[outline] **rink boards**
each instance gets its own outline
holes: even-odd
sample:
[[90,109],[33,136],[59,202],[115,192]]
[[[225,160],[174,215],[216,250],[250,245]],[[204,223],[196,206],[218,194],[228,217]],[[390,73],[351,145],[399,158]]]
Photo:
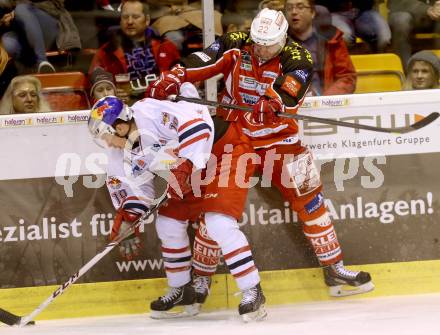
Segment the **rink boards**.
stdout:
[[[322,279],[321,270],[316,268],[310,269],[266,271],[261,271],[262,285],[269,305],[289,304],[314,301],[362,299],[372,297],[403,295],[410,295],[440,292],[440,285],[437,279],[440,274],[440,261],[418,261],[413,262],[362,265],[356,266],[357,270],[369,271],[372,275],[376,286],[375,290],[366,294],[342,298],[330,298]],[[121,314],[137,314],[149,312],[149,302],[166,292],[166,280],[162,278],[148,279],[82,284],[75,284],[62,296],[53,302],[37,319],[52,319],[82,317]],[[0,300],[2,307],[21,315],[31,312],[53,293],[57,286],[42,286],[35,287],[8,289],[2,289],[0,293]],[[204,312],[221,309],[236,309],[241,298],[231,276],[224,274],[218,274],[214,276],[210,295],[203,307]]]
[[[16,313],[28,313],[37,306],[73,273],[105,246],[113,213],[103,182],[105,159],[101,150],[91,141],[86,128],[87,112],[68,112],[25,117],[0,116],[1,151],[7,163],[0,166],[0,217],[0,266],[0,306]],[[438,146],[439,121],[423,129],[403,136],[353,130],[307,123],[303,124],[303,138],[316,154],[322,169],[325,200],[342,245],[346,264],[371,272],[377,289],[368,296],[438,292],[440,226],[438,220],[440,190],[437,172],[440,161]],[[318,265],[301,231],[301,225],[274,189],[258,187],[250,191],[246,210],[240,225],[252,244],[256,264],[262,272],[262,284],[270,304],[329,299]],[[157,238],[151,220],[142,227],[144,247],[139,259],[133,262],[123,262],[115,251],[109,255],[43,313],[40,318],[51,318],[120,313],[141,313],[149,307],[147,302],[166,292]],[[307,99],[301,113],[385,127],[402,126],[438,110],[438,91],[407,92]],[[238,289],[221,265],[207,305],[207,309],[235,307],[240,298],[233,295]]]

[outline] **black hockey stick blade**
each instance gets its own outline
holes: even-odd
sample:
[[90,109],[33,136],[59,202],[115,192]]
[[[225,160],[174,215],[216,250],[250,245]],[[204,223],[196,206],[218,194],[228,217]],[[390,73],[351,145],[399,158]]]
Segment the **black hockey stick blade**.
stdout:
[[437,119],[440,115],[440,113],[436,112],[432,112],[427,116],[413,124],[407,127],[405,127],[399,128],[403,131],[401,131],[401,133],[405,133],[403,130],[405,130],[405,128],[408,128],[409,129],[405,132],[408,132],[422,128],[428,125]]
[[311,122],[315,122],[357,129],[361,129],[379,132],[399,134],[403,134],[411,132],[419,129],[428,125],[437,119],[440,115],[438,112],[433,112],[429,114],[429,115],[413,124],[404,127],[386,128],[372,126],[361,124],[342,121],[331,119],[316,117],[305,115],[294,114],[284,113],[279,113],[278,116]]
[[[0,308],[0,322],[2,322],[10,326],[18,325],[20,323],[21,319],[21,317],[9,312],[5,310]],[[26,325],[34,325],[35,323],[33,320]]]

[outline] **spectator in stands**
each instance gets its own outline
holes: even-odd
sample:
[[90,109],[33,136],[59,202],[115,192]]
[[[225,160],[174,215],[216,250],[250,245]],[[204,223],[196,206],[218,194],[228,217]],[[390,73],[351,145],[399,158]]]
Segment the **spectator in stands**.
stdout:
[[128,0],[123,2],[121,10],[120,27],[111,37],[110,41],[99,48],[92,61],[89,71],[89,76],[97,66],[101,67],[114,75],[125,73],[130,73],[130,80],[144,79],[146,75],[153,74],[158,75],[160,71],[168,70],[179,60],[180,56],[176,46],[171,42],[167,40],[161,40],[149,26],[150,20],[148,4],[144,3],[139,0]]
[[[393,49],[401,58],[403,64],[407,64],[412,52],[411,43],[411,38],[413,33],[429,32],[430,33],[440,33],[440,1],[436,0],[388,0],[388,7],[389,11],[388,22],[391,28],[392,34],[392,45]],[[436,39],[434,47],[439,50],[440,46],[439,39]]]
[[[0,41],[0,99],[10,82],[12,78],[17,75],[17,71],[15,65],[9,56],[7,52]],[[14,15],[12,4],[8,1],[0,0],[0,37],[3,32],[8,30],[11,23],[13,21]]]
[[258,11],[259,11],[264,8],[270,8],[270,9],[282,11],[284,7],[284,2],[279,0],[261,0],[258,6]]
[[407,69],[407,79],[404,88],[408,90],[412,90],[429,89],[439,88],[440,60],[437,55],[432,52],[427,50],[422,51],[418,52],[411,56],[408,62]]
[[48,62],[46,55],[46,51],[56,47],[60,50],[80,49],[81,46],[79,34],[71,16],[64,7],[63,0],[52,0],[40,1],[18,1],[13,13],[13,19],[10,24],[9,31],[2,35],[2,42],[9,55],[14,59],[28,66],[36,66],[37,72],[54,72],[55,69],[52,64]]
[[315,14],[315,0],[286,0],[284,9],[289,26],[288,34],[291,38],[307,48],[310,52],[312,56],[314,64],[314,73],[312,82],[312,86],[309,91],[313,95],[326,95],[349,94],[354,92],[356,84],[356,76],[354,67],[349,55],[348,50],[343,38],[343,33],[335,27],[330,25],[323,27],[313,27],[313,21]]
[[43,95],[42,96],[41,83],[37,78],[29,75],[18,76],[13,79],[6,90],[0,103],[0,114],[17,114],[28,113],[49,112],[50,108]]
[[382,17],[378,11],[374,9],[375,0],[355,0],[351,1],[345,0],[316,0],[317,5],[325,6],[331,14],[331,20],[332,24],[344,33],[344,39],[349,47],[355,46],[356,41],[356,37],[362,38],[369,46],[373,52],[384,52],[386,48],[390,43],[391,39],[391,32],[386,20]]
[[99,67],[97,67],[92,73],[90,77],[91,88],[90,91],[90,99],[93,104],[98,100],[103,97],[113,95],[111,96],[116,96],[116,86],[115,86],[112,74]]

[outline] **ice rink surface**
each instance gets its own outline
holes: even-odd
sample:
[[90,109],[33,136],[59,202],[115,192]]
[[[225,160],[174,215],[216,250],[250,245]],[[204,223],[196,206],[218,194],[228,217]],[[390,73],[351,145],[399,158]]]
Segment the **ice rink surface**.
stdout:
[[83,335],[117,335],[126,334],[135,335],[142,334],[149,335],[158,334],[191,335],[199,334],[212,335],[255,335],[259,334],[270,335],[279,335],[283,334],[296,335],[333,335],[373,335],[382,334],[415,335],[438,334],[440,330],[440,294],[374,298],[366,298],[350,300],[335,300],[331,301],[267,307],[268,317],[266,321],[244,324],[238,314],[236,310],[203,313],[191,319],[151,320],[147,314],[92,318],[68,319],[53,321],[38,321],[36,325],[23,328],[0,326],[0,334]]

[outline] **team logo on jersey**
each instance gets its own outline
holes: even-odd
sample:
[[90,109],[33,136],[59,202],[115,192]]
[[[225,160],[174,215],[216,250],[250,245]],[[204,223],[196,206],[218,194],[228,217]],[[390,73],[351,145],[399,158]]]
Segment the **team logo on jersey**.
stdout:
[[111,176],[113,177],[109,177],[107,181],[107,184],[110,188],[115,190],[120,188],[121,186],[121,182],[118,178]]
[[252,58],[250,54],[246,50],[242,50],[241,53],[241,57],[242,61],[250,63],[252,62]]
[[280,74],[270,71],[263,71],[262,76],[263,77],[270,78],[276,80],[279,75]]
[[[302,59],[300,50],[303,49],[297,44],[294,45],[296,46],[288,45],[282,50],[289,54],[291,60],[298,60],[298,61]],[[297,46],[299,47],[296,47]]]
[[320,192],[308,203],[305,206],[305,208],[308,214],[311,214],[318,210],[323,204],[324,202],[324,198],[322,193]]
[[269,86],[269,84],[265,83],[257,82],[256,89],[256,91],[260,96],[264,95]]
[[252,64],[248,63],[243,63],[243,62],[240,64],[240,68],[247,71],[252,71]]
[[217,52],[220,48],[220,43],[217,41],[216,41],[208,47],[208,50],[211,50]]
[[309,78],[309,73],[308,71],[300,70],[296,70],[292,73],[294,74],[296,78],[300,79],[304,84],[306,83],[308,76]]
[[212,58],[205,53],[203,52],[194,52],[193,54],[197,56],[204,62],[205,62],[205,63],[210,61],[211,59]]
[[160,149],[162,145],[158,143],[155,143],[151,145],[151,150],[155,152],[158,152]]
[[233,32],[228,34],[229,39],[233,40],[231,41],[236,41],[242,39],[240,40],[244,40],[248,39],[248,35],[246,33],[240,32]]
[[239,87],[249,90],[254,90],[256,87],[256,82],[255,78],[240,75]]
[[162,112],[162,122],[160,122],[164,125],[167,125],[170,121],[170,117],[168,113],[164,112]]
[[296,98],[302,86],[299,82],[292,77],[291,76],[287,76],[284,82],[281,87],[281,89],[288,93],[290,95]]
[[173,117],[171,123],[169,127],[170,129],[174,129],[177,133],[179,124],[178,122],[178,119],[175,117]]
[[253,105],[258,101],[260,97],[259,96],[251,95],[243,93],[240,93],[241,96],[244,103],[248,104]]
[[241,54],[241,57],[240,68],[247,71],[252,71],[252,64],[251,55],[245,51],[243,50]]
[[217,198],[218,196],[218,194],[216,193],[208,193],[204,195],[204,199]]

